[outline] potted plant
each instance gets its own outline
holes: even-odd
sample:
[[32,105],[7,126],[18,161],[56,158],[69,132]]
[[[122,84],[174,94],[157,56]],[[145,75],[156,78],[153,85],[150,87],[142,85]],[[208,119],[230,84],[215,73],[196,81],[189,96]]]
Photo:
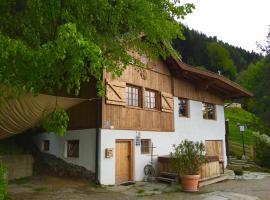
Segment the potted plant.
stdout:
[[205,147],[203,143],[201,142],[196,142],[185,140],[178,145],[178,146],[174,145],[174,152],[171,153],[171,158],[173,165],[174,169],[179,175],[180,181],[183,187],[184,191],[193,192],[198,191],[198,182],[200,177],[199,172],[201,165],[206,162]]

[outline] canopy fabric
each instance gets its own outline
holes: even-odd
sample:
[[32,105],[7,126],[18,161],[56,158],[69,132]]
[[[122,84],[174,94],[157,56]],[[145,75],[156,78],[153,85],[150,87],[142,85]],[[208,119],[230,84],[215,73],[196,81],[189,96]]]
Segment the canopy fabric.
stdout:
[[73,98],[53,96],[49,95],[41,94],[37,96],[34,96],[30,94],[23,94],[20,98],[11,100],[5,103],[0,109],[0,139],[8,137],[21,133],[26,130],[35,126],[39,122],[43,115],[44,111],[51,112],[55,109],[56,105],[61,108],[66,110],[82,102],[88,100],[86,99]]

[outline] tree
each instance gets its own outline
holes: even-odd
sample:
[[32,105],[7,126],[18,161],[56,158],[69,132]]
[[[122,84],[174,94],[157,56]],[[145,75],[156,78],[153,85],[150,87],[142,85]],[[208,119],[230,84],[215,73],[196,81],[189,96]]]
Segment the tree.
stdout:
[[[128,52],[133,50],[155,58],[160,55],[164,57],[174,54],[172,48],[164,48],[175,38],[183,38],[182,31],[182,26],[179,21],[192,11],[194,6],[190,4],[181,5],[179,0],[172,1],[168,0],[50,0],[46,1],[40,0],[0,0],[0,91],[2,97],[17,96],[24,92],[29,92],[36,94],[43,92],[51,93],[64,87],[69,93],[73,90],[79,94],[81,82],[87,82],[92,77],[96,78],[99,95],[103,95],[102,74],[104,69],[116,76],[120,76],[122,72],[129,63],[134,61]],[[139,61],[134,60],[136,65],[140,65]],[[143,33],[146,37],[139,37]]]
[[235,78],[236,74],[237,76],[237,71],[235,66],[232,60],[231,60],[229,52],[217,42],[210,42],[207,47],[209,59],[210,59],[210,66],[212,69],[213,72],[215,70],[213,69],[220,70],[231,78]]

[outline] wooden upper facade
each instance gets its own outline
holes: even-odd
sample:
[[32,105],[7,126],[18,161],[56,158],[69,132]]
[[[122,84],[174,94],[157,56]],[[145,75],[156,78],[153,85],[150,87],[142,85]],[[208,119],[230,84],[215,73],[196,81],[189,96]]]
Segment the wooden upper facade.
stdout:
[[[113,79],[109,73],[104,72],[103,77],[106,89],[106,96],[102,98],[101,114],[100,118],[101,122],[101,128],[128,130],[163,131],[165,132],[174,131],[173,97],[181,97],[186,99],[209,103],[217,105],[223,105],[225,99],[235,98],[240,97],[249,96],[253,95],[235,83],[219,75],[194,68],[170,58],[165,61],[161,59],[155,60],[149,60],[147,63],[147,69],[139,70],[131,65],[126,68],[121,77]],[[70,117],[70,129],[96,128],[96,124],[97,117],[96,108],[97,104],[93,101],[73,108],[69,111]],[[94,84],[92,82],[90,88],[87,94],[87,98],[97,96],[92,92],[96,92],[93,88]]]

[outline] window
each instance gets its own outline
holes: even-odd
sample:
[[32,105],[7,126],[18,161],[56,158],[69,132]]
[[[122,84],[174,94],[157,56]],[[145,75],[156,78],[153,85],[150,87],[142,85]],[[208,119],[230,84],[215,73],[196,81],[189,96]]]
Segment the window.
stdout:
[[71,157],[75,158],[79,157],[79,140],[68,140],[67,143],[67,157]]
[[132,106],[139,107],[141,106],[141,89],[138,87],[130,85],[127,85],[126,88],[126,103],[128,106]]
[[214,104],[207,103],[203,103],[202,105],[203,117],[205,119],[212,119],[212,120],[216,119],[216,109]]
[[149,139],[141,139],[141,154],[150,154],[151,152],[151,140]]
[[189,117],[189,104],[187,99],[179,98],[178,97],[179,103],[178,102],[179,107],[179,111],[178,109],[179,115],[179,117]]
[[50,141],[48,140],[44,140],[43,143],[43,150],[45,151],[49,151],[50,149]]
[[157,109],[158,107],[157,102],[158,104],[157,98],[158,100],[157,96],[158,98],[158,93],[155,91],[146,89],[145,92],[145,108],[153,109]]

